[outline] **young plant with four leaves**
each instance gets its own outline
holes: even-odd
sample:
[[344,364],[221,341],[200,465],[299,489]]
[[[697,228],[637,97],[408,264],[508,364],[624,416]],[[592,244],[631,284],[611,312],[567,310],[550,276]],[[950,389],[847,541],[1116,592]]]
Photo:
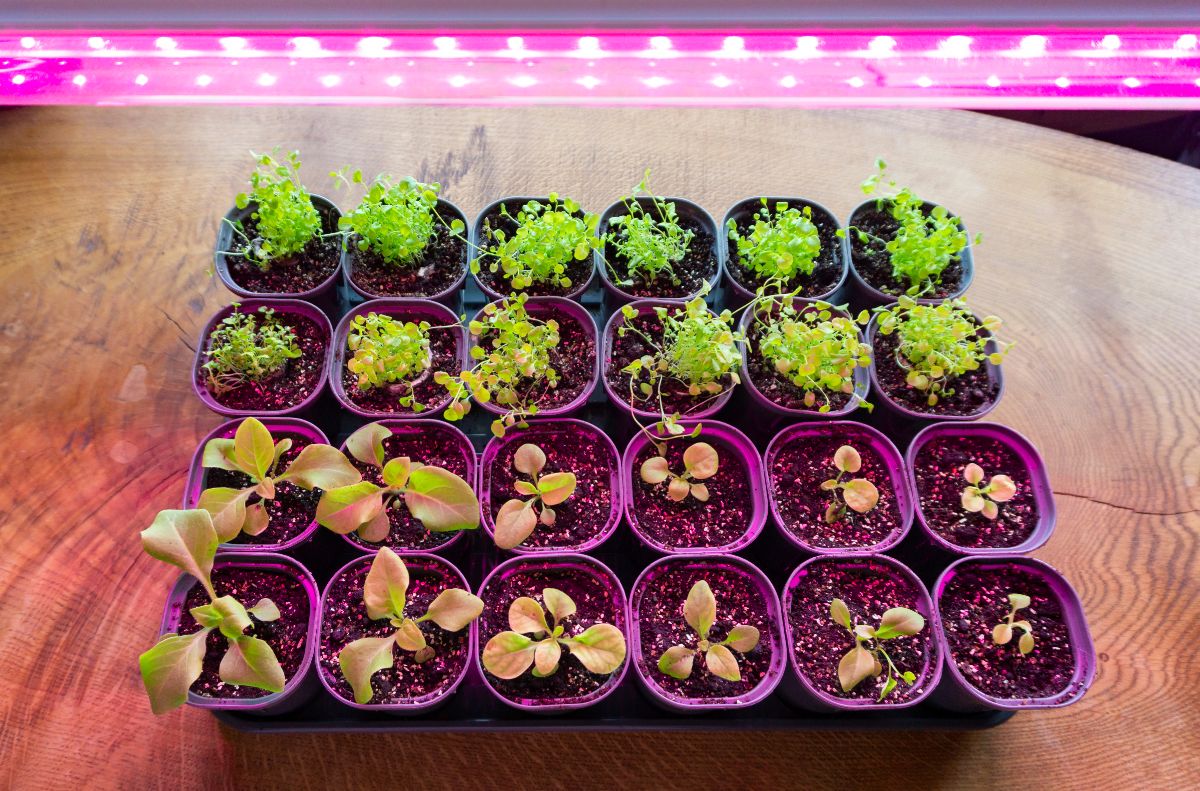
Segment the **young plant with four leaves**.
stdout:
[[[652,284],[662,279],[675,286],[681,285],[681,280],[673,268],[684,258],[695,235],[693,231],[683,229],[679,222],[675,203],[654,195],[648,185],[650,171],[646,170],[642,181],[633,190],[632,194],[622,199],[627,213],[610,218],[604,242],[611,245],[625,262],[625,277],[621,276],[609,261],[605,260],[614,283],[619,286],[633,286],[637,280]],[[639,200],[644,195],[653,207],[648,211]]]
[[206,510],[162,510],[141,534],[143,548],[152,557],[174,565],[193,577],[201,584],[210,601],[188,611],[201,628],[190,634],[166,634],[150,649],[138,657],[141,676],[154,713],[161,714],[184,704],[193,683],[201,676],[209,634],[217,629],[229,643],[219,666],[219,678],[226,684],[252,687],[272,692],[281,692],[286,684],[284,672],[271,646],[264,640],[251,634],[257,624],[279,620],[280,612],[276,604],[266,597],[249,607],[232,596],[217,596],[211,577],[214,560],[219,540],[211,518]]
[[722,642],[713,642],[709,637],[711,629],[716,619],[717,603],[713,592],[707,581],[701,579],[693,585],[683,606],[684,619],[699,638],[694,647],[679,644],[668,648],[658,661],[658,668],[662,673],[677,679],[686,679],[692,674],[695,656],[703,653],[706,668],[714,675],[728,681],[736,682],[741,680],[740,668],[733,652],[744,653],[751,651],[758,645],[760,634],[756,627],[742,624],[734,625]]
[[919,634],[926,624],[923,616],[911,609],[902,607],[890,608],[883,613],[878,628],[868,624],[852,623],[849,611],[844,601],[836,597],[831,603],[830,612],[832,619],[847,630],[854,640],[854,645],[841,659],[838,666],[838,677],[843,692],[849,692],[868,677],[879,677],[885,670],[881,657],[886,664],[886,680],[878,698],[880,702],[896,688],[899,679],[910,686],[917,678],[912,671],[899,671],[884,648],[884,641]]
[[980,513],[989,520],[995,520],[999,513],[999,504],[1010,500],[1016,495],[1016,484],[1009,476],[1001,474],[992,476],[986,485],[980,487],[985,475],[984,470],[977,463],[969,463],[964,467],[963,476],[969,485],[962,491],[961,500],[963,508],[969,512]]
[[[680,474],[673,473],[664,454],[665,449],[661,443],[655,442],[660,454],[647,458],[642,464],[639,471],[641,479],[649,485],[654,486],[670,479],[667,490],[668,498],[679,503],[690,496],[701,502],[708,502],[710,494],[704,481],[717,474],[719,464],[719,455],[716,449],[706,442],[698,442],[691,445],[683,452],[684,471]],[[698,426],[691,436],[697,436],[700,430]]]
[[531,535],[538,523],[548,526],[555,525],[556,513],[552,508],[567,500],[573,493],[576,487],[576,475],[571,472],[554,472],[544,475],[540,474],[547,464],[547,457],[540,447],[531,443],[524,443],[515,451],[512,464],[516,471],[527,476],[532,480],[517,480],[514,485],[517,493],[529,499],[510,499],[503,504],[496,516],[494,538],[496,546],[502,549],[513,549]]
[[777,201],[772,212],[767,198],[761,198],[762,205],[755,214],[753,224],[745,236],[739,232],[736,221],[731,217],[727,224],[728,237],[737,247],[738,261],[745,270],[764,282],[768,290],[780,291],[799,277],[812,275],[821,251],[821,244],[818,227],[812,222],[812,207],[795,208],[783,201]]
[[225,220],[242,243],[241,250],[224,252],[226,256],[243,257],[266,272],[275,261],[300,253],[312,240],[321,236],[321,218],[308,192],[299,179],[300,158],[298,151],[292,151],[282,158],[277,158],[278,154],[250,154],[256,159],[257,168],[250,176],[251,191],[236,195],[235,205],[240,211],[254,205],[250,218],[255,221],[256,237],[249,237],[242,222]]
[[579,205],[570,198],[560,199],[557,193],[551,193],[547,201],[529,200],[513,216],[506,205],[500,206],[500,215],[514,222],[517,226],[511,237],[498,227],[494,228],[485,223],[483,234],[487,241],[470,264],[472,273],[478,274],[486,266],[489,272],[501,275],[517,293],[534,285],[570,289],[573,284],[566,267],[574,260],[585,261],[602,242],[595,234],[599,216],[585,213],[581,218]]
[[395,662],[394,648],[413,653],[415,662],[419,664],[429,661],[437,654],[429,644],[419,624],[431,622],[447,632],[458,632],[465,628],[483,612],[483,601],[461,588],[449,588],[442,591],[431,601],[422,615],[414,616],[406,612],[410,575],[402,559],[391,550],[383,546],[374,557],[364,583],[363,599],[369,619],[386,620],[395,631],[390,635],[381,637],[362,637],[346,645],[338,654],[338,662],[343,675],[354,691],[355,701],[360,704],[369,703],[374,695],[371,680],[375,673],[393,667]]
[[458,476],[440,467],[424,465],[405,456],[386,460],[383,442],[393,433],[378,423],[370,423],[355,431],[346,441],[346,449],[356,460],[380,469],[383,486],[365,480],[341,487],[326,489],[318,503],[316,516],[318,523],[338,534],[357,533],[362,540],[373,543],[384,542],[390,531],[389,509],[403,507],[428,530],[434,532],[450,532],[477,528],[479,523],[479,506],[472,486]]
[[358,388],[364,392],[380,386],[396,396],[400,405],[416,412],[423,412],[426,406],[414,399],[414,389],[431,375],[432,359],[430,331],[451,328],[447,326],[434,327],[427,321],[401,321],[387,315],[371,312],[366,315],[356,315],[352,321],[347,337],[347,349],[352,355],[345,363],[348,370],[355,375]]
[[204,353],[208,359],[200,366],[205,372],[208,389],[219,395],[250,383],[263,383],[283,374],[289,360],[303,356],[294,331],[274,315],[274,310],[265,306],[259,308],[257,314],[240,312],[236,303],[231,314],[223,319],[209,335],[209,344]]
[[993,642],[997,645],[1005,645],[1011,642],[1014,632],[1014,628],[1019,629],[1022,633],[1018,641],[1018,650],[1022,656],[1027,655],[1033,651],[1035,646],[1035,640],[1032,626],[1028,620],[1014,621],[1019,610],[1030,607],[1031,603],[1030,597],[1024,594],[1010,593],[1007,597],[1010,609],[1004,621],[993,628],[992,633]]
[[826,509],[824,516],[826,522],[832,524],[844,516],[848,508],[858,513],[867,513],[876,507],[879,499],[879,492],[875,485],[865,478],[853,478],[846,481],[841,480],[844,475],[857,473],[861,468],[861,456],[856,449],[848,445],[838,447],[832,462],[838,471],[836,478],[826,480],[820,485],[821,490],[835,492],[833,500]]
[[[438,226],[444,227],[453,235],[462,237],[465,227],[463,222],[456,218],[448,222],[437,212],[439,183],[426,184],[409,177],[398,181],[391,176],[378,175],[368,188],[358,207],[339,219],[339,229],[346,234],[346,241],[354,243],[359,250],[377,254],[385,263],[399,267],[407,267],[420,262],[429,243],[435,238]],[[346,167],[330,174],[339,188],[365,184],[362,171]]]
[[[510,629],[493,636],[483,648],[482,663],[487,671],[498,678],[507,680],[516,679],[532,666],[532,676],[539,678],[550,676],[558,670],[564,646],[588,672],[607,676],[621,667],[626,657],[625,637],[617,627],[604,623],[594,624],[573,637],[566,637],[563,622],[576,614],[576,604],[566,593],[554,588],[545,588],[542,593],[545,609],[533,597],[519,597],[511,603],[508,615]],[[546,612],[551,615],[553,622],[547,623]]]
[[328,445],[315,443],[306,445],[284,470],[279,469],[282,456],[292,448],[292,441],[286,438],[276,442],[268,430],[258,419],[251,417],[240,422],[232,439],[220,438],[209,440],[203,449],[202,460],[203,467],[242,473],[250,479],[251,485],[243,488],[217,487],[204,489],[196,506],[210,515],[219,540],[226,543],[241,534],[258,535],[269,526],[267,502],[275,499],[279,484],[288,483],[307,490],[320,489],[327,490],[350,485],[362,480],[360,474],[339,450]]

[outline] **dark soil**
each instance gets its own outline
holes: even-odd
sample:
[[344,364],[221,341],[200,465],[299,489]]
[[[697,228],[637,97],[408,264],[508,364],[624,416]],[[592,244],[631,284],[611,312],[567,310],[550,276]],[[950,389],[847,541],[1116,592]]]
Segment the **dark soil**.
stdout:
[[[470,626],[458,632],[446,631],[430,621],[418,624],[428,644],[436,652],[433,658],[423,663],[417,663],[412,652],[393,646],[394,667],[376,672],[372,677],[373,703],[409,702],[445,691],[462,672],[468,660]],[[365,559],[329,583],[323,611],[319,661],[320,669],[335,691],[347,701],[354,701],[353,689],[342,675],[337,655],[348,644],[363,637],[386,637],[396,631],[387,620],[370,620],[363,602],[363,590],[371,560]],[[465,587],[444,565],[436,560],[409,557],[404,560],[410,576],[404,612],[409,618],[422,615],[436,596],[446,589]]]
[[[968,567],[957,571],[948,583],[939,600],[944,630],[953,660],[964,677],[979,690],[995,698],[1024,699],[1051,696],[1068,689],[1075,671],[1075,655],[1070,642],[1061,602],[1045,582],[1037,575],[1016,567],[973,569]],[[1010,608],[1007,598],[1009,593],[1020,593],[1031,597],[1031,606],[1018,611],[1017,620],[1028,620],[1033,628],[1035,644],[1031,654],[1021,656],[1017,646],[1020,630],[1015,630],[1012,642],[997,646],[992,639],[992,628],[1005,620]]]
[[[334,273],[340,264],[341,236],[332,236],[324,238],[314,238],[298,254],[272,261],[266,271],[261,270],[258,265],[240,256],[225,256],[226,265],[233,282],[246,291],[265,294],[275,293],[286,294],[302,293],[318,287]],[[315,204],[321,218],[321,233],[337,232],[337,215],[334,210],[319,204]],[[242,224],[246,237],[253,239],[258,236],[257,221],[250,218],[253,205],[246,212]],[[234,252],[241,252],[247,247],[240,234],[232,233],[231,242]]]
[[[316,507],[322,493],[320,489],[307,490],[286,481],[276,484],[275,498],[265,501],[269,519],[267,528],[255,537],[242,532],[229,543],[243,545],[281,544],[291,540],[306,530],[315,519]],[[215,468],[205,470],[202,479],[202,489],[221,487],[244,489],[253,485],[249,476],[241,472]],[[280,474],[297,457],[302,449],[311,443],[310,438],[298,433],[280,431],[272,434],[277,442],[285,438],[292,440],[292,447],[282,455],[276,470]],[[257,494],[251,494],[246,504],[253,504],[262,500]],[[235,431],[231,429],[228,433],[231,439]]]
[[[251,615],[252,628],[247,632],[267,642],[274,652],[289,683],[301,667],[308,636],[310,605],[308,594],[303,584],[289,572],[217,564],[212,573],[212,580],[217,596],[231,595],[248,609],[266,597],[275,603],[280,612],[280,618],[270,623],[261,623]],[[218,670],[229,641],[215,628],[208,636],[202,674],[191,687],[193,693],[215,698],[260,698],[272,693],[252,687],[229,685],[220,680]],[[178,628],[178,634],[189,634],[201,630],[189,610],[211,601],[198,581],[188,592]]]
[[[384,440],[385,459],[406,457],[426,465],[441,467],[473,484],[467,476],[468,470],[467,453],[473,453],[458,436],[448,429],[440,429],[429,425],[407,431],[393,427],[393,435]],[[401,500],[387,510],[391,527],[387,539],[381,544],[368,543],[353,532],[346,537],[363,548],[374,549],[384,545],[399,553],[416,550],[435,550],[453,539],[456,533],[452,532],[439,533],[429,531],[411,515]],[[347,457],[362,474],[364,479],[383,487],[382,469],[364,463],[347,454]]]
[[274,314],[275,318],[290,327],[296,336],[298,346],[302,353],[301,357],[288,360],[282,372],[273,378],[262,382],[249,382],[220,394],[215,393],[208,385],[206,371],[198,366],[195,375],[200,386],[206,388],[215,401],[228,409],[276,412],[290,408],[302,402],[318,387],[325,364],[329,339],[323,327],[303,315],[279,310]]
[[[607,352],[604,375],[613,392],[625,406],[629,404],[631,376],[622,370],[629,363],[645,355],[655,355],[655,351],[637,332],[629,331],[622,338],[617,331],[623,322],[655,342],[661,342],[663,335],[662,323],[652,311],[628,320],[621,319],[613,325],[611,343]],[[686,384],[674,378],[664,379],[662,397],[662,409],[668,414],[677,413],[684,417],[710,406],[723,395],[702,394],[697,396],[688,395]],[[635,408],[648,412],[659,413],[658,394],[646,396],[634,387]],[[733,387],[732,377],[727,376],[723,382],[723,394]]]
[[511,463],[518,448],[529,441],[539,446],[546,455],[547,463],[541,475],[559,472],[570,472],[576,475],[576,489],[566,501],[552,508],[557,516],[553,526],[539,524],[520,546],[566,550],[576,549],[602,533],[611,520],[617,518],[613,513],[613,472],[619,463],[597,430],[572,424],[564,426],[533,426],[512,436],[485,470],[485,485],[489,493],[489,506],[493,521],[504,503],[511,498],[528,499],[514,491],[514,483],[518,480],[530,481],[530,477],[516,472]]
[[[566,406],[578,397],[591,384],[597,350],[594,336],[575,318],[552,306],[527,304],[526,309],[530,316],[542,321],[553,319],[559,322],[559,344],[549,352],[550,366],[557,371],[559,378],[558,387],[549,388],[545,380],[522,379],[516,389],[536,393],[534,401],[541,412]],[[484,346],[490,349],[490,344],[486,335],[482,339]]]
[[[854,232],[850,231],[852,262],[859,276],[870,286],[883,293],[896,296],[905,294],[910,285],[907,280],[899,280],[894,277],[889,254],[873,245],[869,246],[860,242]],[[873,206],[855,213],[851,220],[851,225],[876,237],[891,241],[899,227],[886,204],[882,212]],[[943,299],[957,292],[962,288],[964,275],[961,261],[951,261],[943,271],[939,282],[934,283],[933,289],[918,296],[922,299]],[[925,208],[927,214],[933,207],[928,203]]]
[[[567,289],[555,283],[534,283],[521,291],[530,296],[563,296],[579,288],[592,277],[594,265],[593,257],[590,253],[584,260],[571,259],[566,265],[566,276],[571,280],[571,286]],[[515,221],[500,214],[500,206],[496,205],[484,218],[479,243],[486,250],[492,249],[490,229],[498,228],[504,231],[506,238],[512,238],[518,226]],[[493,272],[489,271],[491,260],[483,260],[477,276],[482,283],[498,294],[506,295],[513,291],[511,284],[502,271]],[[525,201],[504,204],[514,217],[525,203]],[[579,211],[574,215],[583,218],[585,212]]]
[[[594,624],[607,623],[625,631],[623,608],[613,587],[614,583],[598,569],[581,569],[543,566],[534,560],[502,577],[493,578],[481,595],[486,607],[479,621],[479,651],[497,634],[509,630],[508,611],[512,601],[522,596],[532,597],[544,606],[542,592],[545,587],[557,588],[567,594],[576,604],[577,612],[563,623],[565,637],[575,637]],[[557,673],[538,679],[529,671],[512,680],[501,680],[484,671],[488,683],[505,698],[523,704],[546,705],[583,702],[595,697],[621,674],[620,669],[609,675],[590,674],[564,646]]]
[[[873,561],[854,562],[853,566],[833,559],[810,564],[793,593],[790,611],[785,614],[791,624],[793,636],[793,659],[798,670],[815,687],[835,698],[876,701],[886,682],[886,671],[877,678],[867,678],[848,693],[842,692],[837,671],[840,660],[854,645],[854,637],[830,616],[830,604],[834,598],[841,598],[848,607],[852,623],[867,623],[877,626],[884,612],[893,607],[905,607],[919,611],[919,591],[892,567]],[[922,673],[927,664],[936,660],[933,650],[933,626],[927,617],[925,628],[917,635],[885,640],[884,648],[900,672],[912,671],[918,678],[911,687],[900,680],[897,686],[884,700],[883,704],[897,704],[913,699],[924,691]]]
[[[817,413],[820,407],[825,403],[824,398],[819,392],[815,392],[817,400],[812,407],[806,406],[804,402],[806,391],[793,383],[788,376],[779,373],[771,363],[763,359],[760,352],[762,329],[758,320],[751,320],[747,332],[747,348],[746,365],[748,376],[762,395],[782,408]],[[854,395],[829,391],[828,396],[829,412],[836,412],[845,407]]]
[[905,383],[907,373],[895,362],[899,341],[898,332],[884,336],[873,330],[870,340],[876,367],[876,375],[879,385],[891,400],[912,411],[932,415],[970,415],[983,411],[1000,396],[999,384],[990,379],[986,363],[975,370],[966,372],[952,381],[953,395],[940,394],[937,405],[928,406],[927,395]]
[[[685,231],[690,230],[695,234],[682,260],[673,265],[673,271],[680,280],[680,285],[674,285],[669,278],[664,277],[656,281],[647,281],[639,275],[631,284],[617,286],[624,292],[639,298],[683,298],[698,293],[706,282],[713,278],[717,270],[716,241],[705,225],[690,217],[679,214],[679,224]],[[625,280],[628,276],[628,262],[614,244],[606,243],[604,253],[612,280]],[[626,216],[624,212],[613,216]],[[651,206],[648,211],[657,213]],[[619,234],[624,237],[625,233],[622,229]],[[644,202],[643,207],[647,208],[649,204]]]
[[[886,462],[864,434],[841,428],[830,428],[825,433],[796,436],[778,448],[768,462],[768,480],[784,529],[808,545],[825,548],[870,548],[883,542],[902,526],[902,517]],[[857,473],[843,475],[843,482],[855,478],[865,478],[875,485],[880,494],[878,504],[870,511],[861,514],[848,508],[843,516],[830,525],[823,515],[837,493],[821,491],[820,483],[838,476],[832,458],[841,445],[850,445],[859,452],[863,464]]]
[[[748,695],[763,681],[769,670],[776,639],[765,601],[756,581],[737,568],[723,565],[701,569],[690,563],[677,563],[664,566],[644,584],[636,607],[641,653],[636,659],[645,677],[670,694],[699,699],[734,698]],[[742,677],[738,682],[721,679],[707,670],[702,653],[694,658],[692,674],[686,679],[677,679],[658,671],[658,660],[668,648],[677,645],[695,648],[699,638],[683,618],[683,605],[692,586],[699,580],[707,580],[717,600],[717,616],[708,638],[715,643],[724,640],[734,626],[741,624],[757,627],[761,639],[754,649],[744,654],[733,651]]]
[[[811,219],[818,230],[821,250],[814,262],[814,269],[811,275],[798,274],[786,283],[783,289],[785,293],[801,288],[797,296],[807,298],[818,298],[826,295],[836,287],[842,275],[843,266],[841,240],[836,237],[837,223],[814,206]],[[735,281],[749,291],[755,292],[766,280],[745,269],[738,255],[736,241],[729,238],[727,263],[729,272]],[[754,224],[754,215],[762,205],[756,202],[748,210],[739,212],[734,218],[740,235],[745,238]],[[807,202],[789,202],[789,207],[803,209]],[[773,218],[775,214],[775,202],[771,201],[769,209]]]
[[[927,525],[949,543],[968,548],[1004,548],[1018,546],[1031,536],[1038,523],[1039,514],[1029,471],[1019,455],[1003,442],[983,437],[934,438],[923,446],[916,457],[914,473],[921,510]],[[984,470],[984,485],[995,474],[1006,474],[1016,483],[1016,494],[1011,500],[998,504],[999,511],[996,520],[989,520],[981,514],[966,511],[961,504],[962,491],[968,486],[962,471],[972,461]]]
[[431,297],[451,288],[467,267],[467,251],[465,242],[446,228],[439,225],[435,228],[436,234],[427,246],[422,257],[408,265],[388,264],[377,252],[358,250],[356,234],[347,239],[349,262],[349,277],[355,286],[377,297]]
[[[703,481],[711,495],[707,502],[701,502],[690,496],[679,502],[669,499],[667,481],[652,486],[642,481],[639,472],[643,462],[657,453],[649,443],[637,453],[632,468],[632,504],[638,530],[651,539],[669,548],[720,547],[733,543],[747,532],[752,518],[751,478],[744,458],[730,444],[703,435],[696,441],[707,441],[717,449],[719,456],[718,473]],[[684,470],[682,456],[691,441],[666,442],[666,456],[671,470],[678,473]]]
[[[412,390],[417,402],[426,407],[421,415],[434,415],[449,403],[449,390],[434,381],[435,372],[443,371],[455,376],[460,373],[459,345],[463,336],[459,329],[431,329],[429,333],[432,362],[429,371]],[[354,404],[365,411],[406,416],[417,415],[412,408],[401,406],[399,398],[409,394],[409,389],[405,382],[363,390],[358,387],[357,378],[346,366],[345,362],[352,358],[353,353],[343,349],[342,385],[347,398]],[[403,321],[409,320],[420,321],[422,317],[395,315],[395,319]]]

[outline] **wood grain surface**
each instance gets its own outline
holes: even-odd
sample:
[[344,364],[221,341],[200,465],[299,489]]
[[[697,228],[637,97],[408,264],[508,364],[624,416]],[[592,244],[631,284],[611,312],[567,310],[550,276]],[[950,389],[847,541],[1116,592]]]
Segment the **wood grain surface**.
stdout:
[[[996,118],[957,112],[831,112],[698,110],[213,108],[209,109],[22,109],[0,112],[0,750],[0,788],[645,788],[925,787],[1183,788],[1200,777],[1200,602],[1200,362],[1200,246],[1200,172],[1133,152]],[[537,735],[518,733],[440,737],[250,736],[227,730],[199,709],[152,717],[138,678],[135,657],[152,639],[172,570],[140,553],[136,534],[160,508],[178,506],[189,456],[204,433],[219,422],[190,392],[188,377],[198,327],[230,295],[205,273],[217,223],[248,172],[247,149],[301,148],[310,187],[323,192],[326,172],[347,163],[435,181],[471,216],[496,196],[560,190],[597,212],[653,167],[655,190],[692,198],[716,214],[750,194],[802,194],[846,217],[877,154],[888,159],[898,177],[948,206],[984,235],[970,302],[1004,318],[1017,345],[1006,365],[1007,393],[993,417],[1026,433],[1045,455],[1058,498],[1059,529],[1038,556],[1062,569],[1083,598],[1100,658],[1097,682],[1081,703],[1065,710],[1022,714],[993,731],[966,734],[796,733]]]

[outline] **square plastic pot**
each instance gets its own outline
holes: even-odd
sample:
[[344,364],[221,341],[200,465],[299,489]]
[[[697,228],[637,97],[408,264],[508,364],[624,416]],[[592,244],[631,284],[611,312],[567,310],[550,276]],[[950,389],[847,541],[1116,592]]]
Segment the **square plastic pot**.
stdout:
[[[456,360],[457,370],[447,372],[454,376],[469,367],[467,335],[457,315],[443,304],[428,299],[377,299],[360,305],[350,310],[339,322],[334,332],[328,362],[327,378],[333,394],[343,409],[359,417],[368,419],[387,418],[417,418],[419,413],[402,411],[390,412],[359,407],[347,394],[342,375],[348,354],[347,340],[354,318],[372,313],[389,316],[399,321],[428,321],[433,327],[452,325],[457,347]],[[439,401],[428,403],[422,414],[436,415],[451,402],[448,389]],[[431,369],[424,376],[434,375]]]
[[[789,658],[788,669],[780,685],[780,691],[784,698],[797,707],[818,712],[886,711],[912,707],[929,697],[939,683],[942,673],[941,645],[937,636],[940,627],[934,605],[925,586],[912,570],[905,565],[885,555],[840,554],[817,556],[802,562],[789,577],[784,586],[781,598],[781,614]],[[872,698],[854,699],[835,697],[818,688],[796,666],[794,653],[795,631],[789,617],[800,581],[815,564],[834,564],[869,568],[875,566],[880,573],[889,572],[911,584],[918,593],[918,604],[915,609],[925,618],[930,654],[925,664],[916,675],[915,684],[924,688],[909,700],[897,703],[878,702]],[[847,634],[847,651],[851,646],[851,637]]]
[[[587,553],[597,548],[612,536],[620,522],[623,506],[620,472],[621,466],[620,457],[616,447],[606,433],[584,421],[568,418],[530,420],[528,428],[515,428],[508,431],[503,439],[492,438],[483,451],[479,465],[479,481],[477,486],[483,526],[489,538],[494,538],[495,524],[492,511],[491,488],[491,477],[498,455],[507,447],[531,442],[554,445],[558,438],[575,433],[585,433],[593,436],[609,460],[608,488],[611,494],[609,512],[602,528],[593,538],[574,546],[537,547],[517,545],[510,552],[533,555],[568,552]],[[512,492],[513,499],[520,496]]]
[[247,299],[236,304],[243,313],[256,313],[261,306],[271,308],[278,314],[297,314],[315,322],[325,335],[325,359],[322,363],[318,381],[311,392],[298,403],[285,409],[274,410],[236,409],[222,405],[198,379],[198,373],[206,360],[205,353],[209,346],[209,336],[222,320],[233,313],[235,305],[231,304],[217,311],[204,326],[198,338],[191,378],[193,390],[204,405],[215,413],[228,417],[271,416],[295,415],[313,406],[324,390],[327,378],[332,328],[324,312],[308,302],[294,299]]
[[[910,480],[901,454],[889,438],[873,427],[852,421],[833,421],[828,423],[810,423],[794,425],[784,429],[771,440],[763,457],[765,481],[771,516],[780,534],[803,552],[821,555],[875,554],[888,551],[900,543],[909,532],[914,518],[914,497],[910,488]],[[887,477],[900,514],[900,525],[882,541],[870,547],[822,547],[808,543],[787,529],[780,508],[779,495],[771,483],[771,470],[777,456],[791,441],[801,437],[829,435],[838,431],[852,432],[865,442],[879,455],[887,469]]]
[[934,595],[939,607],[942,594],[952,578],[966,568],[997,569],[1018,568],[1040,577],[1057,597],[1061,605],[1075,660],[1074,672],[1071,681],[1061,692],[1045,697],[1029,699],[1005,699],[986,694],[974,686],[962,675],[951,653],[939,612],[937,627],[938,638],[947,668],[943,681],[930,700],[939,707],[962,712],[989,710],[1013,711],[1058,708],[1072,704],[1084,695],[1094,679],[1097,661],[1094,647],[1080,599],[1074,589],[1058,571],[1048,564],[1037,559],[1015,556],[993,556],[989,557],[962,558],[950,565],[938,578],[933,587]]
[[[679,422],[687,434],[699,423],[703,425],[702,433],[695,441],[705,441],[716,446],[719,454],[731,452],[741,459],[749,481],[751,513],[744,532],[736,539],[724,545],[709,547],[673,547],[660,543],[644,532],[640,525],[634,499],[635,476],[639,474],[635,467],[638,454],[650,442],[644,432],[637,432],[629,443],[622,457],[621,480],[626,519],[632,531],[645,546],[656,552],[671,555],[701,555],[738,552],[748,546],[761,532],[766,522],[768,507],[762,460],[755,446],[741,431],[726,423],[709,420],[701,421],[689,420]],[[723,459],[720,464],[729,463]]]
[[[206,472],[203,462],[204,447],[213,439],[232,439],[243,420],[239,419],[225,422],[208,433],[201,442],[193,455],[181,508],[186,510],[197,508],[200,497],[205,488],[204,484]],[[307,528],[289,540],[277,543],[237,543],[229,542],[219,545],[223,553],[248,553],[281,552],[293,549],[310,541],[318,527],[315,517]],[[323,432],[310,422],[298,418],[280,417],[267,417],[260,420],[275,437],[283,433],[293,433],[303,435],[310,444],[330,444]]]
[[[259,715],[277,715],[286,713],[302,705],[320,688],[311,670],[318,636],[319,612],[318,587],[311,574],[303,564],[287,556],[268,553],[234,553],[218,552],[214,561],[214,569],[225,567],[248,568],[290,574],[302,584],[308,596],[309,606],[309,622],[305,647],[299,670],[287,680],[282,691],[254,698],[217,698],[188,693],[188,705],[203,709],[220,710]],[[188,593],[197,581],[192,575],[182,574],[173,586],[166,603],[159,631],[159,637],[176,632],[180,622]]]
[[[387,702],[361,704],[342,696],[335,688],[335,684],[318,658],[314,660],[315,672],[321,684],[333,699],[345,706],[363,711],[380,712],[396,715],[414,715],[434,710],[449,701],[468,674],[471,664],[471,658],[476,652],[476,635],[473,623],[467,627],[467,655],[461,669],[449,683],[421,697]],[[431,555],[407,555],[402,558],[411,575],[419,574],[424,570],[434,569],[449,576],[454,587],[470,590],[466,578],[458,568],[445,559]],[[327,599],[335,581],[358,567],[372,563],[372,556],[363,556],[350,561],[335,572],[327,583],[320,599],[320,615],[317,633],[319,640],[324,641],[325,619]]]
[[[630,591],[629,658],[640,686],[655,704],[669,711],[696,713],[747,708],[767,698],[779,684],[787,664],[787,648],[783,643],[783,631],[778,598],[770,581],[757,567],[739,557],[731,555],[697,555],[682,557],[665,557],[652,562],[639,576]],[[765,607],[771,633],[760,636],[760,647],[765,640],[770,642],[771,657],[767,672],[757,685],[745,695],[714,698],[686,697],[666,690],[656,681],[657,667],[643,667],[642,660],[640,605],[647,586],[657,575],[669,569],[680,568],[709,568],[735,571],[749,579],[757,590]],[[701,658],[697,657],[693,672],[706,672]],[[718,592],[718,613],[721,606]]]
[[[925,539],[930,545],[960,556],[1000,556],[1025,554],[1038,549],[1048,541],[1056,525],[1056,507],[1053,493],[1044,461],[1027,437],[1000,423],[938,423],[928,426],[916,435],[910,444],[904,459],[915,507],[916,518]],[[1026,540],[1012,547],[990,548],[971,548],[959,546],[948,541],[931,528],[922,510],[916,479],[916,462],[921,449],[931,441],[945,437],[969,437],[995,440],[1010,448],[1021,460],[1028,471],[1039,516],[1037,524]]]

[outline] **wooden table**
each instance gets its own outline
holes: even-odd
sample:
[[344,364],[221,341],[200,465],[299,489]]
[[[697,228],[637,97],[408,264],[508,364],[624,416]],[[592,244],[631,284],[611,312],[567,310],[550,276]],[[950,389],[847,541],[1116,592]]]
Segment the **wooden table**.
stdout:
[[[969,113],[519,109],[25,109],[0,112],[0,408],[3,442],[0,452],[0,786],[17,788],[270,787],[550,787],[549,776],[577,787],[764,787],[885,785],[897,780],[925,786],[1184,787],[1200,772],[1200,584],[1200,428],[1198,399],[1200,171],[1099,143]],[[1009,390],[993,417],[1030,435],[1048,461],[1060,511],[1058,531],[1039,555],[1064,571],[1084,599],[1100,659],[1097,681],[1082,703],[1066,710],[1022,714],[994,731],[962,734],[806,733],[487,735],[437,737],[249,736],[226,730],[198,709],[151,716],[134,661],[151,640],[172,570],[140,553],[136,535],[160,508],[177,507],[190,454],[219,418],[203,409],[187,384],[195,337],[205,317],[231,297],[206,271],[217,222],[248,173],[247,150],[299,146],[310,185],[324,191],[325,173],[346,163],[439,181],[470,216],[496,196],[561,190],[597,211],[653,167],[656,191],[691,197],[717,214],[747,194],[796,194],[816,199],[844,217],[860,198],[856,186],[882,154],[900,178],[959,212],[984,237],[971,304],[1004,317],[1017,346],[1005,368]]]

